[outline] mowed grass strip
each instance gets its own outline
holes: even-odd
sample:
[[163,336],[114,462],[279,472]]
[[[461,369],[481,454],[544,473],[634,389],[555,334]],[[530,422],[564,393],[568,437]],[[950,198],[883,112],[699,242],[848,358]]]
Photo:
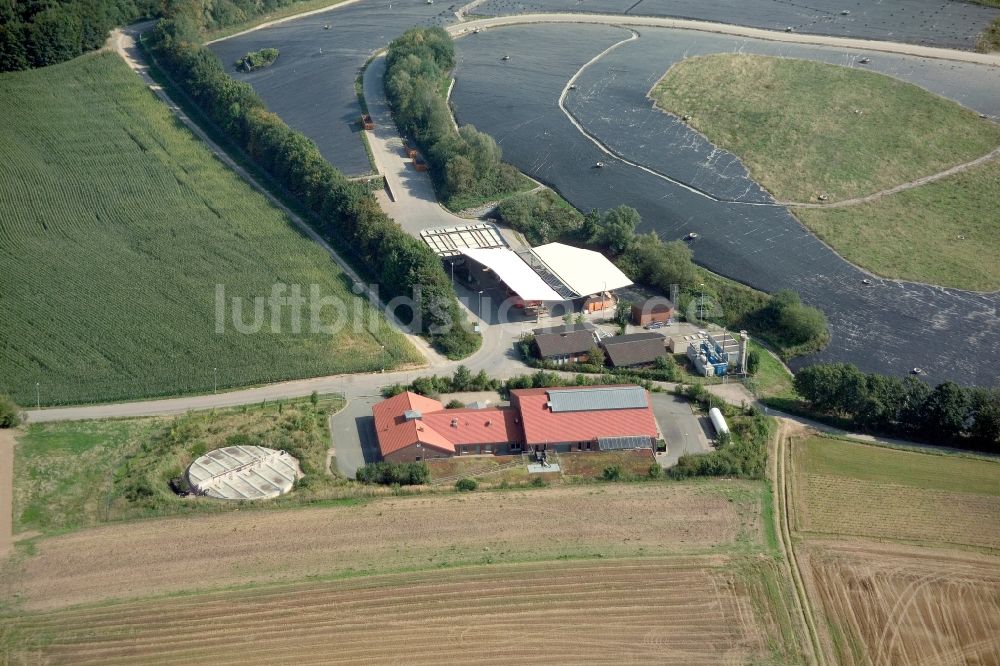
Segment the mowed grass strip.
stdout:
[[[55,662],[90,663],[244,663],[250,653],[256,661],[307,663],[356,663],[360,661],[422,663],[574,663],[624,659],[630,662],[704,664],[733,663],[795,663],[797,648],[772,643],[772,618],[784,612],[740,577],[741,562],[713,556],[685,558],[491,565],[340,581],[321,581],[66,610],[10,620],[22,637],[21,651],[38,645],[38,655]],[[762,572],[758,565],[757,576],[776,578],[774,567]]]
[[922,543],[950,544],[995,550],[1000,549],[1000,526],[995,517],[1000,511],[1000,463],[989,460],[905,451],[852,443],[826,437],[814,437],[795,441],[793,448],[795,521],[797,530],[813,533],[866,536]]
[[872,202],[838,209],[793,209],[794,214],[807,226],[849,260],[880,275],[979,291],[1000,291],[1000,237],[997,213],[1000,209],[1000,159],[995,159],[938,181],[884,197]]
[[918,87],[878,73],[810,61],[751,55],[721,54],[689,58],[673,66],[649,93],[659,107],[677,115],[690,115],[690,124],[717,145],[739,156],[755,179],[781,201],[812,202],[825,193],[831,202],[866,195],[923,177],[980,157],[1000,145],[1000,124],[979,118],[976,113]]
[[[42,403],[102,401],[210,390],[310,376],[374,370],[420,360],[416,350],[379,315],[353,296],[343,274],[323,250],[293,228],[287,218],[224,166],[174,118],[115,54],[95,53],[49,68],[0,75],[0,111],[6,127],[0,138],[0,306],[5,314],[0,320],[0,392],[9,392],[24,405]],[[244,335],[233,325],[232,297],[243,298],[242,322],[254,323],[254,298],[270,296],[275,283],[298,285],[306,298],[314,284],[320,295],[345,304],[342,312],[329,305],[319,314],[319,324],[332,324],[341,316],[347,326],[332,336],[314,329],[307,306],[297,332],[288,307],[272,331],[271,309],[264,307],[260,331]],[[223,333],[216,332],[216,285],[223,285],[228,300]]]

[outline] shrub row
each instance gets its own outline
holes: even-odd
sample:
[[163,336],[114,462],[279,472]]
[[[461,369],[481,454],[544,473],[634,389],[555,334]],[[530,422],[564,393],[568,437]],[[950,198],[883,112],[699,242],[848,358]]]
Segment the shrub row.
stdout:
[[350,251],[378,280],[383,301],[397,297],[412,298],[417,305],[401,317],[428,336],[443,353],[455,359],[467,355],[477,348],[481,338],[467,329],[453,289],[437,256],[422,242],[405,233],[393,220],[383,213],[365,185],[350,182],[321,156],[317,147],[306,136],[288,127],[277,115],[269,111],[249,85],[229,77],[216,55],[199,43],[198,23],[184,13],[173,19],[161,20],[154,31],[153,46],[157,59],[192,100],[247,156],[313,215],[313,225],[322,236],[339,247]]
[[428,466],[422,462],[412,462],[396,463],[384,461],[366,464],[357,470],[356,479],[362,483],[371,484],[394,485],[420,485],[428,483],[431,475]]
[[925,439],[933,443],[1000,452],[1000,389],[965,388],[947,380],[933,389],[919,378],[911,376],[903,379],[874,373],[868,374],[849,364],[814,364],[799,371],[794,378],[795,389],[811,409],[823,415],[847,419],[862,429],[874,432]]
[[465,366],[460,366],[452,377],[432,375],[418,378],[408,385],[396,384],[382,388],[382,396],[388,398],[407,391],[429,396],[462,391],[480,391],[489,390],[498,391],[507,398],[513,389],[558,387],[567,386],[639,384],[648,390],[652,389],[652,383],[637,377],[605,374],[598,377],[588,377],[580,373],[570,378],[556,373],[543,370],[530,374],[518,375],[505,381],[488,377],[484,370],[473,377]]
[[492,138],[469,125],[456,129],[444,94],[449,72],[455,65],[454,47],[451,37],[443,28],[412,28],[390,44],[386,58],[385,90],[396,121],[402,131],[416,142],[427,162],[432,179],[442,199],[455,208],[461,200],[479,199],[483,200],[512,191],[518,186],[519,175],[516,169],[501,161],[501,150]]

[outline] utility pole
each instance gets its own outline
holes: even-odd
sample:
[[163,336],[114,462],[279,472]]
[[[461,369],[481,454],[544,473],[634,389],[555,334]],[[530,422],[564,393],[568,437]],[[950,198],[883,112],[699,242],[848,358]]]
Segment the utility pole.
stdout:
[[479,315],[481,319],[485,322],[486,320],[483,313],[482,301],[482,297],[485,290],[478,290],[479,298]]
[[36,381],[36,409],[40,409],[40,383]]
[[217,393],[217,367],[213,367],[213,393]]
[[381,345],[381,372],[384,373],[385,371],[386,362],[385,355],[385,344]]
[[704,283],[700,283],[700,295],[698,307],[697,311],[697,315],[699,322],[702,320],[703,316],[704,287]]

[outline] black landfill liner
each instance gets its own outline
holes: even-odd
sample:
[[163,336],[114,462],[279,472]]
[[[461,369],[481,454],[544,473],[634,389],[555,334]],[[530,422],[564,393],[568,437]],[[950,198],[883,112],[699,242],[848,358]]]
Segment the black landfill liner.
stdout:
[[[357,99],[354,84],[359,69],[373,52],[383,48],[410,27],[442,25],[455,21],[454,10],[458,6],[442,3],[429,5],[423,0],[365,1],[295,19],[212,43],[208,46],[222,61],[231,75],[250,84],[271,110],[280,115],[287,124],[305,134],[315,142],[324,158],[348,176],[367,174],[371,171],[364,147],[358,135],[361,109]],[[271,66],[249,73],[238,71],[232,64],[247,53],[268,47],[279,48],[279,57]]]
[[[637,207],[644,220],[641,231],[656,230],[664,239],[675,239],[693,231],[701,236],[693,245],[696,261],[712,270],[768,292],[788,287],[799,292],[805,301],[824,310],[831,321],[832,342],[824,352],[794,360],[794,368],[820,361],[847,361],[867,370],[902,376],[915,367],[923,368],[930,382],[952,379],[963,384],[995,385],[1000,357],[1000,296],[874,278],[853,267],[819,241],[782,207],[749,205],[716,201],[608,156],[578,131],[558,107],[558,98],[567,81],[585,63],[611,45],[629,36],[628,30],[603,26],[532,25],[490,30],[458,40],[459,62],[456,85],[452,97],[460,122],[473,124],[494,136],[502,146],[505,159],[552,186],[581,210],[605,209],[624,203]],[[634,41],[611,53],[624,56]],[[599,160],[606,168],[594,168]]]

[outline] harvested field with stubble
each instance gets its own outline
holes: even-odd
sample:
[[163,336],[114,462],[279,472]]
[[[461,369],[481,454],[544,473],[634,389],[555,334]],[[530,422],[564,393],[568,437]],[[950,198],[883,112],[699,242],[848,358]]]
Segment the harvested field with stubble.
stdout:
[[469,564],[581,558],[631,557],[676,554],[747,552],[747,537],[761,543],[759,483],[719,480],[710,484],[720,492],[706,492],[704,483],[615,484],[440,496],[393,497],[356,505],[282,511],[253,511],[112,525],[39,540],[5,580],[5,597],[17,597],[23,609],[52,609],[70,605],[251,584],[364,575]]
[[895,546],[817,542],[800,552],[800,559],[806,560],[807,580],[812,588],[811,595],[826,617],[829,632],[824,647],[831,662],[848,666],[854,664],[1000,664],[1000,560],[987,556],[965,555]]
[[[274,663],[402,663],[415,664],[628,662],[701,664],[790,663],[798,659],[797,651],[774,646],[772,618],[786,613],[759,594],[759,586],[747,584],[741,561],[718,556],[618,560],[609,562],[564,562],[505,564],[344,580],[293,584],[65,610],[21,617],[10,626],[23,637],[20,650],[52,663],[243,664],[251,655],[254,661]],[[775,580],[773,569],[762,576]]]
[[936,455],[885,448],[823,437],[811,437],[793,441],[794,526],[797,531],[812,534],[864,536],[930,544],[948,544],[1000,551],[1000,462],[952,455]]

